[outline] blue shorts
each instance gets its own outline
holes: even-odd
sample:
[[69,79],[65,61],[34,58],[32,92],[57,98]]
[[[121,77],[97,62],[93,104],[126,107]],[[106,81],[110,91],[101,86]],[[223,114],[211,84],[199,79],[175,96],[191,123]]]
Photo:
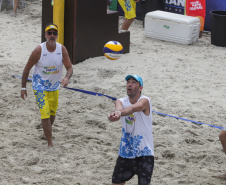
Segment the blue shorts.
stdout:
[[116,163],[112,178],[112,183],[117,184],[118,184],[122,183],[131,179],[135,174],[138,175],[138,184],[141,185],[150,185],[152,173],[153,173],[154,163],[154,156],[146,156],[138,157],[133,159],[129,159],[123,158],[119,156]]

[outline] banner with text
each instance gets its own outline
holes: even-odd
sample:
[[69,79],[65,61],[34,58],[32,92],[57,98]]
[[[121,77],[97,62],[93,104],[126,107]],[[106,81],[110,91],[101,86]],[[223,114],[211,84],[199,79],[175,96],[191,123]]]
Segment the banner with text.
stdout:
[[185,2],[185,0],[165,0],[165,11],[174,13],[183,14],[184,14]]
[[203,31],[204,27],[205,18],[206,12],[206,0],[186,0],[185,7],[185,14],[189,16],[191,16],[198,17],[200,20],[200,31]]

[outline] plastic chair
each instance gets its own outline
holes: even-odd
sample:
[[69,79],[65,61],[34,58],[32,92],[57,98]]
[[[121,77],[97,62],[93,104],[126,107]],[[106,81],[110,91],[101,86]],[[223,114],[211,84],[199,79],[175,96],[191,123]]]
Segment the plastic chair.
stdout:
[[2,7],[2,1],[4,0],[0,0],[0,12]]
[[[19,0],[19,7],[21,5],[22,8],[24,8],[26,3],[25,2],[24,0]],[[6,2],[11,5],[13,8],[14,6],[14,0],[6,0],[4,1],[8,1]],[[3,3],[4,0],[1,0],[0,1],[0,11],[1,11]]]
[[4,3],[6,4],[10,4],[12,7],[14,0],[0,0],[0,12]]

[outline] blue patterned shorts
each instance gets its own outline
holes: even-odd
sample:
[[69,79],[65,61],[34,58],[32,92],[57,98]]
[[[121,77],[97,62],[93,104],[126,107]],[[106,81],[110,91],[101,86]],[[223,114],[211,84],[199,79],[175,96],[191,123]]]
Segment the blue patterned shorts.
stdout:
[[138,175],[138,184],[141,185],[150,185],[152,173],[153,173],[154,163],[154,156],[146,156],[138,157],[134,159],[129,159],[123,158],[119,156],[116,163],[112,178],[112,183],[117,184],[118,184],[122,183],[131,179],[135,174]]

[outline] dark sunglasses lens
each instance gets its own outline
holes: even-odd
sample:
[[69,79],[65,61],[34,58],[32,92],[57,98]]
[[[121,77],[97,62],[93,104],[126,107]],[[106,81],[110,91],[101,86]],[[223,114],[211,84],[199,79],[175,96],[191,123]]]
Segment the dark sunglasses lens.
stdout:
[[59,33],[56,32],[47,32],[47,33],[49,36],[53,34],[55,36]]

